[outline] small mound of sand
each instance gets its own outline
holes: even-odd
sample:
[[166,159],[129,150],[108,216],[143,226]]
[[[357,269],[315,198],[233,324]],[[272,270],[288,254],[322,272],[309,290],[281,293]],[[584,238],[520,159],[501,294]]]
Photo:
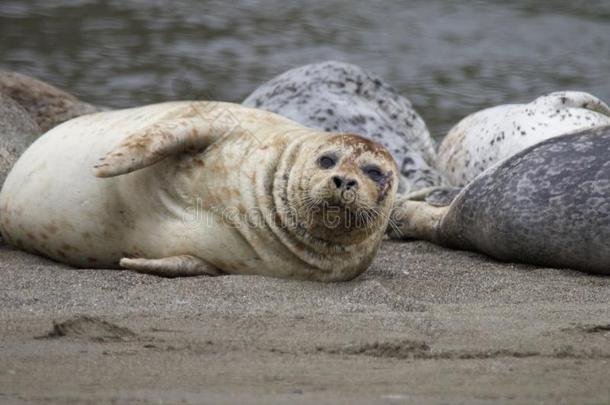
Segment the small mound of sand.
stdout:
[[134,332],[127,328],[116,325],[95,317],[85,316],[77,316],[62,322],[53,321],[53,330],[41,338],[55,338],[66,337],[99,342],[112,341],[124,341],[133,339],[137,336]]
[[429,356],[430,346],[426,343],[422,341],[408,340],[402,340],[395,342],[379,342],[355,344],[339,348],[328,348],[321,346],[316,347],[317,351],[335,354],[362,355],[383,358],[412,359],[415,358],[421,358]]
[[606,333],[610,332],[610,324],[604,324],[602,325],[596,325],[586,326],[582,328],[585,332],[590,333]]
[[407,340],[401,340],[393,342],[385,342],[363,343],[349,345],[341,347],[328,347],[320,346],[316,347],[316,351],[332,354],[361,355],[382,358],[407,359],[426,359],[430,360],[441,359],[459,359],[463,360],[476,359],[490,359],[504,357],[522,358],[529,357],[540,356],[541,354],[535,351],[528,351],[522,352],[503,349],[499,350],[481,351],[470,351],[466,350],[450,351],[432,351],[432,348],[425,341]]

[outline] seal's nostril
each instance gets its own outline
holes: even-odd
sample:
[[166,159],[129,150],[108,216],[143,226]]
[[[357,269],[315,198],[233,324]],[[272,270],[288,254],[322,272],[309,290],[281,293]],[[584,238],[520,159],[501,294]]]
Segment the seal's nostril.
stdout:
[[356,180],[348,180],[346,183],[346,189],[348,189],[348,190],[357,186],[357,184],[358,184]]
[[337,188],[339,188],[341,187],[343,183],[343,179],[341,177],[337,176],[333,176],[332,179],[333,182]]

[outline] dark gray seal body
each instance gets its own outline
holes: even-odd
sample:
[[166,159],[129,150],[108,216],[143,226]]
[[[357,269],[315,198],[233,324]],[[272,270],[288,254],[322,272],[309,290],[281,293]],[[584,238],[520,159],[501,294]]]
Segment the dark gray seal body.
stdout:
[[355,65],[332,61],[307,65],[287,71],[259,87],[242,103],[247,106],[258,108],[277,113],[309,127],[324,130],[328,132],[346,132],[355,133],[369,138],[386,147],[391,153],[396,161],[401,172],[399,191],[405,193],[432,186],[443,184],[441,176],[434,166],[436,155],[434,143],[423,120],[414,109],[410,101],[400,95],[380,78]]
[[610,274],[610,125],[553,138],[533,146],[490,168],[465,187],[447,207],[436,207],[425,202],[404,200],[399,203],[395,216],[405,237],[421,238],[455,248],[480,251],[503,261],[522,262],[560,268],[570,268],[593,273]]

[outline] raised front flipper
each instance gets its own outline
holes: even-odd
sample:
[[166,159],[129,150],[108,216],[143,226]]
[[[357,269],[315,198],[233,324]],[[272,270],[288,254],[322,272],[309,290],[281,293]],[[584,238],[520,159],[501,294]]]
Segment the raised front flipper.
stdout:
[[202,275],[215,276],[223,273],[217,268],[196,256],[188,255],[175,256],[157,259],[133,258],[124,258],[120,260],[120,266],[124,268],[136,271],[136,272],[170,278],[175,277],[198,276]]
[[157,123],[131,134],[105,156],[101,158],[94,168],[96,177],[111,177],[129,173],[156,163],[170,156],[190,152],[194,153],[201,152],[211,144],[219,139],[235,130],[235,126],[221,123],[217,120],[207,119],[203,116],[174,119]]

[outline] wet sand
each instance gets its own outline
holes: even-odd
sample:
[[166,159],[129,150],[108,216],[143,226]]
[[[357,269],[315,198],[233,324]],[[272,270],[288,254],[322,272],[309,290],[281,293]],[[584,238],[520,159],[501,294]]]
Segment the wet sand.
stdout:
[[0,247],[0,403],[262,403],[520,403],[607,403],[610,399],[610,279],[569,271],[495,262],[477,254],[447,250],[424,242],[398,243],[386,242],[371,269],[352,282],[333,284],[306,283],[259,277],[230,276],[165,279],[116,270],[76,270],[4,246]]

